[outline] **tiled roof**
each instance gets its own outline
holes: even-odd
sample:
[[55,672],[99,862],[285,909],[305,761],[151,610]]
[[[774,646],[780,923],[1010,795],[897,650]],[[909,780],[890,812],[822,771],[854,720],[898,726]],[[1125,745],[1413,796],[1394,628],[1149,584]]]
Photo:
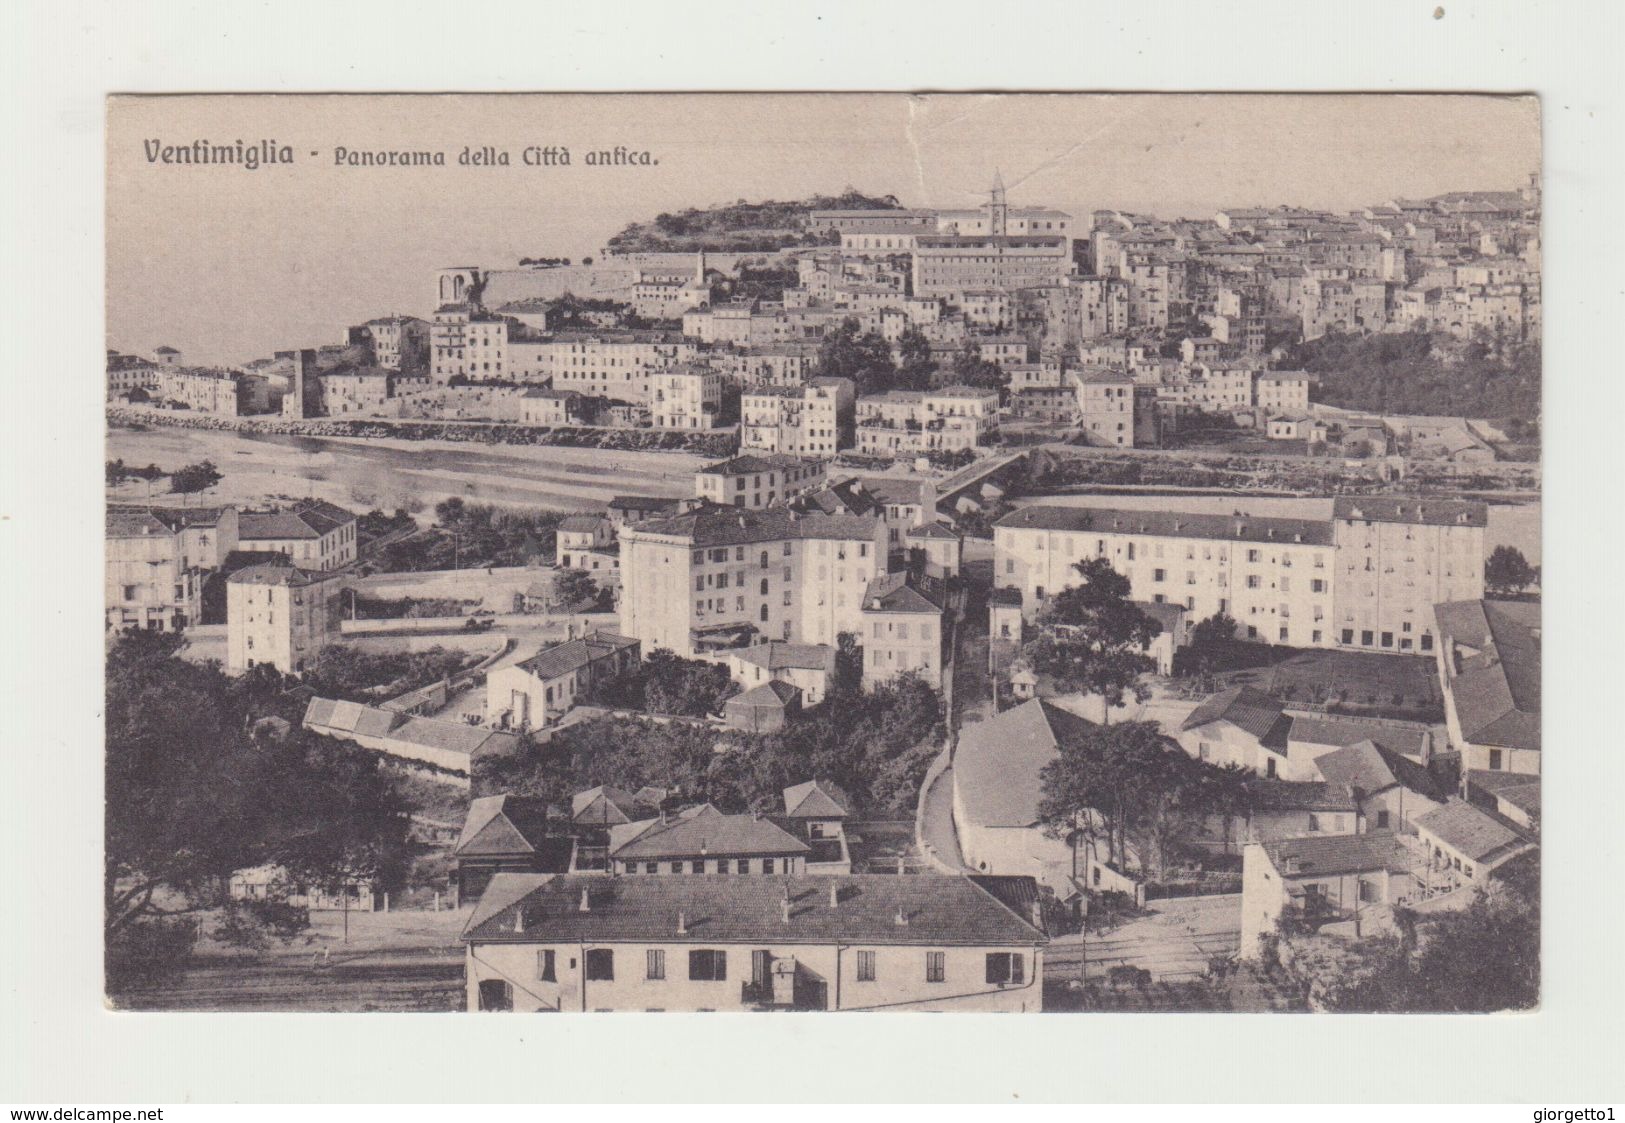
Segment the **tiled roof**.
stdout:
[[604,517],[599,515],[571,515],[561,520],[558,526],[558,530],[566,532],[597,532],[605,521]]
[[905,538],[926,540],[961,541],[961,536],[951,528],[939,521],[929,521],[911,529],[906,533]]
[[831,781],[814,779],[788,787],[783,792],[785,816],[795,818],[826,818],[843,817],[850,814],[851,800],[845,791]]
[[778,507],[751,510],[729,507],[711,507],[640,524],[635,533],[686,538],[695,547],[704,547],[778,541],[788,539],[816,539],[871,541],[877,538],[881,524],[876,518],[846,515],[801,514]]
[[1290,811],[1294,810],[1348,812],[1358,811],[1359,805],[1349,786],[1342,783],[1285,781],[1259,779],[1248,784],[1253,808],[1258,811]]
[[903,571],[873,578],[865,589],[863,611],[916,613],[938,615],[943,611],[941,592],[932,588],[928,581],[916,581]]
[[314,573],[288,565],[272,564],[258,564],[236,570],[228,578],[229,584],[248,585],[303,587],[336,577],[335,574]]
[[454,853],[461,856],[534,853],[546,837],[547,818],[545,801],[537,798],[503,794],[478,798],[471,801]]
[[572,819],[578,823],[589,824],[613,824],[630,822],[642,807],[634,794],[612,786],[603,785],[573,794],[572,799]]
[[1058,738],[1087,731],[1093,724],[1045,699],[1034,699],[981,722],[965,726],[960,734],[953,765],[956,796],[973,826],[1031,826],[1037,822],[1041,788],[1039,772],[1057,756]]
[[631,825],[643,828],[634,834],[629,831],[612,845],[611,856],[619,860],[650,860],[674,858],[796,855],[808,852],[807,845],[769,820],[748,814],[727,815],[706,804],[695,813],[662,822],[657,819]]
[[1183,722],[1181,730],[1192,730],[1217,721],[1227,721],[1262,741],[1285,719],[1280,703],[1252,687],[1237,686],[1211,696],[1198,706]]
[[239,539],[244,541],[263,540],[316,539],[356,520],[356,515],[324,500],[306,500],[287,510],[267,512],[243,512],[239,518]]
[[592,663],[638,644],[638,640],[602,631],[595,631],[581,638],[565,642],[544,650],[516,665],[540,679],[549,680],[578,670]]
[[1363,798],[1398,785],[1432,800],[1442,801],[1449,796],[1449,787],[1438,780],[1426,766],[1369,740],[1364,740],[1316,757],[1314,763],[1325,780],[1353,787]]
[[670,497],[630,496],[615,496],[608,502],[607,507],[612,510],[675,510],[681,505],[682,499]]
[[770,671],[782,669],[802,669],[823,671],[827,673],[834,671],[836,650],[830,645],[797,644],[781,641],[770,641],[730,652],[730,656],[763,668]]
[[912,479],[889,477],[871,477],[860,480],[860,484],[864,490],[882,504],[924,506],[926,497],[925,491],[931,485],[927,482]]
[[412,716],[361,704],[315,697],[307,705],[303,725],[317,732],[341,736],[347,734],[385,739],[405,744],[463,754],[470,758],[487,753],[510,751],[518,745],[520,739],[514,734],[471,725],[464,722]]
[[1181,605],[1171,602],[1133,601],[1134,606],[1161,625],[1164,631],[1171,632],[1182,616],[1186,615],[1186,609]]
[[1537,775],[1473,769],[1467,772],[1467,783],[1470,791],[1474,790],[1509,804],[1530,815],[1538,816],[1540,811],[1541,778]]
[[731,459],[708,465],[698,470],[697,474],[708,475],[736,475],[758,473],[795,468],[812,468],[812,462],[784,454],[742,454]]
[[1529,845],[1529,840],[1508,821],[1497,815],[1461,800],[1453,800],[1445,805],[1425,813],[1414,820],[1415,827],[1434,836],[1466,858],[1477,861],[1517,852]]
[[1273,865],[1285,877],[1316,877],[1345,873],[1373,872],[1381,870],[1397,873],[1408,872],[1412,866],[1411,854],[1393,834],[1384,831],[1364,834],[1317,836],[1279,840],[1262,844]]
[[1474,744],[1539,751],[1541,747],[1541,644],[1539,603],[1487,601],[1448,602],[1434,607],[1435,618],[1448,650],[1455,644],[1455,666],[1446,670],[1452,675],[1451,694],[1464,741]]
[[[1483,527],[1487,525],[1487,505],[1481,502],[1411,498],[1390,498],[1374,496],[1339,496],[1334,501],[1333,519],[1423,525],[1460,525]],[[1348,424],[1353,425],[1355,419],[1349,419]]]
[[1035,505],[1012,510],[994,524],[1003,529],[1036,529],[1066,532],[1101,532],[1139,534],[1147,536],[1326,545],[1333,544],[1332,523],[1321,520],[1264,518],[1197,513]]
[[217,525],[227,508],[218,507],[176,508],[115,507],[108,507],[105,512],[106,537],[135,537],[147,534],[171,533],[187,527]]
[[725,707],[732,708],[765,707],[783,709],[801,694],[799,687],[777,680],[769,681],[726,700]]
[[656,877],[555,876],[498,873],[474,912],[461,938],[469,942],[691,943],[717,945],[852,944],[890,946],[1038,946],[1048,942],[1045,933],[1006,902],[1019,896],[1007,879],[878,875],[809,875],[787,878],[711,875]]
[[1385,722],[1364,722],[1354,718],[1316,718],[1293,715],[1284,736],[1287,742],[1344,747],[1369,741],[1381,748],[1405,756],[1419,758],[1423,756],[1430,734],[1426,727]]

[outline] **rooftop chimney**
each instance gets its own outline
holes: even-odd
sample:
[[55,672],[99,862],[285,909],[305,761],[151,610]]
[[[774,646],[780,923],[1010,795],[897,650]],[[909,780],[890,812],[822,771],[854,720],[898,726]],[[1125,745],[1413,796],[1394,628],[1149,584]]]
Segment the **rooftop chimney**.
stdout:
[[522,904],[516,911],[514,921],[514,927],[513,929],[515,933],[524,933],[524,909]]
[[903,856],[900,853],[897,858],[897,874],[901,876],[905,874],[905,865]]
[[830,908],[834,909],[838,908],[839,902],[839,888],[833,881],[830,886],[829,900]]
[[677,926],[676,930],[678,935],[685,935],[687,932],[686,919],[683,911],[679,910],[677,916]]
[[900,905],[893,922],[899,927],[907,927],[909,923],[908,917]]
[[788,924],[791,918],[791,901],[787,894],[781,901],[781,915],[783,923]]
[[583,886],[579,905],[578,907],[580,912],[590,912],[590,904],[589,891],[587,887]]

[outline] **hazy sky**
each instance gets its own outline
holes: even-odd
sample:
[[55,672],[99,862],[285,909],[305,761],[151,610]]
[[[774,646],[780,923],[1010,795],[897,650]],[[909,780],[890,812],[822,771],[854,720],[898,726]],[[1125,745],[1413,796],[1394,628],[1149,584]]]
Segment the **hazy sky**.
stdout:
[[[923,207],[964,207],[979,204],[996,167],[1003,172],[1012,205],[1053,204],[1081,217],[1101,206],[1204,218],[1220,207],[1284,203],[1338,209],[1459,189],[1516,189],[1540,164],[1539,113],[1535,100],[1464,96],[1010,95],[720,95],[714,96],[239,96],[113,99],[108,107],[107,346],[142,353],[164,343],[180,348],[191,362],[240,362],[281,349],[341,341],[344,327],[384,313],[431,313],[434,270],[444,265],[513,266],[519,257],[593,255],[625,223],[693,205],[838,193],[847,185]],[[217,144],[269,140],[292,146],[295,163],[258,168],[149,164],[144,141],[186,146],[202,138]],[[334,148],[444,150],[446,167],[358,168],[334,167]],[[588,168],[586,153],[619,145],[654,153],[659,166]],[[519,164],[525,145],[569,147],[571,167],[533,168]],[[456,157],[464,145],[507,149],[509,167],[459,167]]]

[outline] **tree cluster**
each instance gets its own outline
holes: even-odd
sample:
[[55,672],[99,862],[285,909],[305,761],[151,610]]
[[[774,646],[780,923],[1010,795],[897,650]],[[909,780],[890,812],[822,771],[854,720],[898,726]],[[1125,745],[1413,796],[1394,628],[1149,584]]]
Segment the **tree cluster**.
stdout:
[[361,702],[376,702],[420,688],[454,675],[468,665],[472,658],[469,654],[436,646],[420,651],[375,651],[340,643],[323,648],[313,668],[305,673],[303,681],[322,697]]
[[1499,344],[1480,338],[1466,343],[1445,334],[1413,331],[1370,335],[1333,332],[1290,349],[1282,365],[1289,369],[1304,369],[1320,376],[1316,399],[1326,404],[1381,413],[1484,418],[1537,419],[1541,408],[1541,361],[1538,343]]
[[1207,816],[1244,816],[1249,805],[1248,772],[1233,766],[1219,767],[1194,758],[1169,741],[1155,722],[1127,722],[1114,725],[1081,725],[1061,738],[1056,759],[1042,769],[1039,816],[1050,836],[1064,839],[1080,835],[1120,870],[1136,864],[1154,880],[1165,877],[1183,842],[1199,831]]
[[170,486],[172,493],[189,494],[203,491],[219,482],[222,476],[216,467],[208,459],[199,463],[186,465],[174,471],[170,476]]
[[284,738],[254,735],[254,720],[279,708],[280,676],[259,674],[229,680],[215,664],[197,664],[176,658],[178,639],[143,632],[116,640],[106,658],[104,917],[111,965],[134,944],[177,949],[154,924],[219,904],[233,871],[269,863],[282,866],[303,884],[332,889],[354,877],[392,879],[406,854],[406,806],[375,753],[295,728]]
[[513,792],[540,796],[566,807],[571,794],[602,783],[634,790],[647,784],[679,790],[685,801],[708,801],[729,812],[781,810],[783,788],[813,778],[833,780],[853,797],[862,813],[911,816],[922,777],[943,744],[944,722],[941,695],[916,677],[908,676],[866,693],[840,684],[825,701],[777,734],[752,735],[724,732],[708,724],[613,717],[582,722],[556,731],[546,744],[525,743],[516,754],[487,756],[475,760],[475,795]]
[[1486,586],[1491,592],[1504,596],[1515,596],[1521,594],[1538,579],[1538,573],[1517,548],[1503,544],[1497,546],[1485,563],[1484,577]]

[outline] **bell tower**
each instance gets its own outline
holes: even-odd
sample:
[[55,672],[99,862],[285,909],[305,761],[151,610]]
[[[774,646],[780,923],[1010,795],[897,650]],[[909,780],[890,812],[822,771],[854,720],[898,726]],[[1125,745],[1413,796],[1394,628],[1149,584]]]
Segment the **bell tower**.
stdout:
[[1008,217],[1008,209],[1005,186],[1000,173],[996,170],[990,193],[990,201],[987,206],[989,213],[989,233],[996,236],[1002,236],[1007,233]]

